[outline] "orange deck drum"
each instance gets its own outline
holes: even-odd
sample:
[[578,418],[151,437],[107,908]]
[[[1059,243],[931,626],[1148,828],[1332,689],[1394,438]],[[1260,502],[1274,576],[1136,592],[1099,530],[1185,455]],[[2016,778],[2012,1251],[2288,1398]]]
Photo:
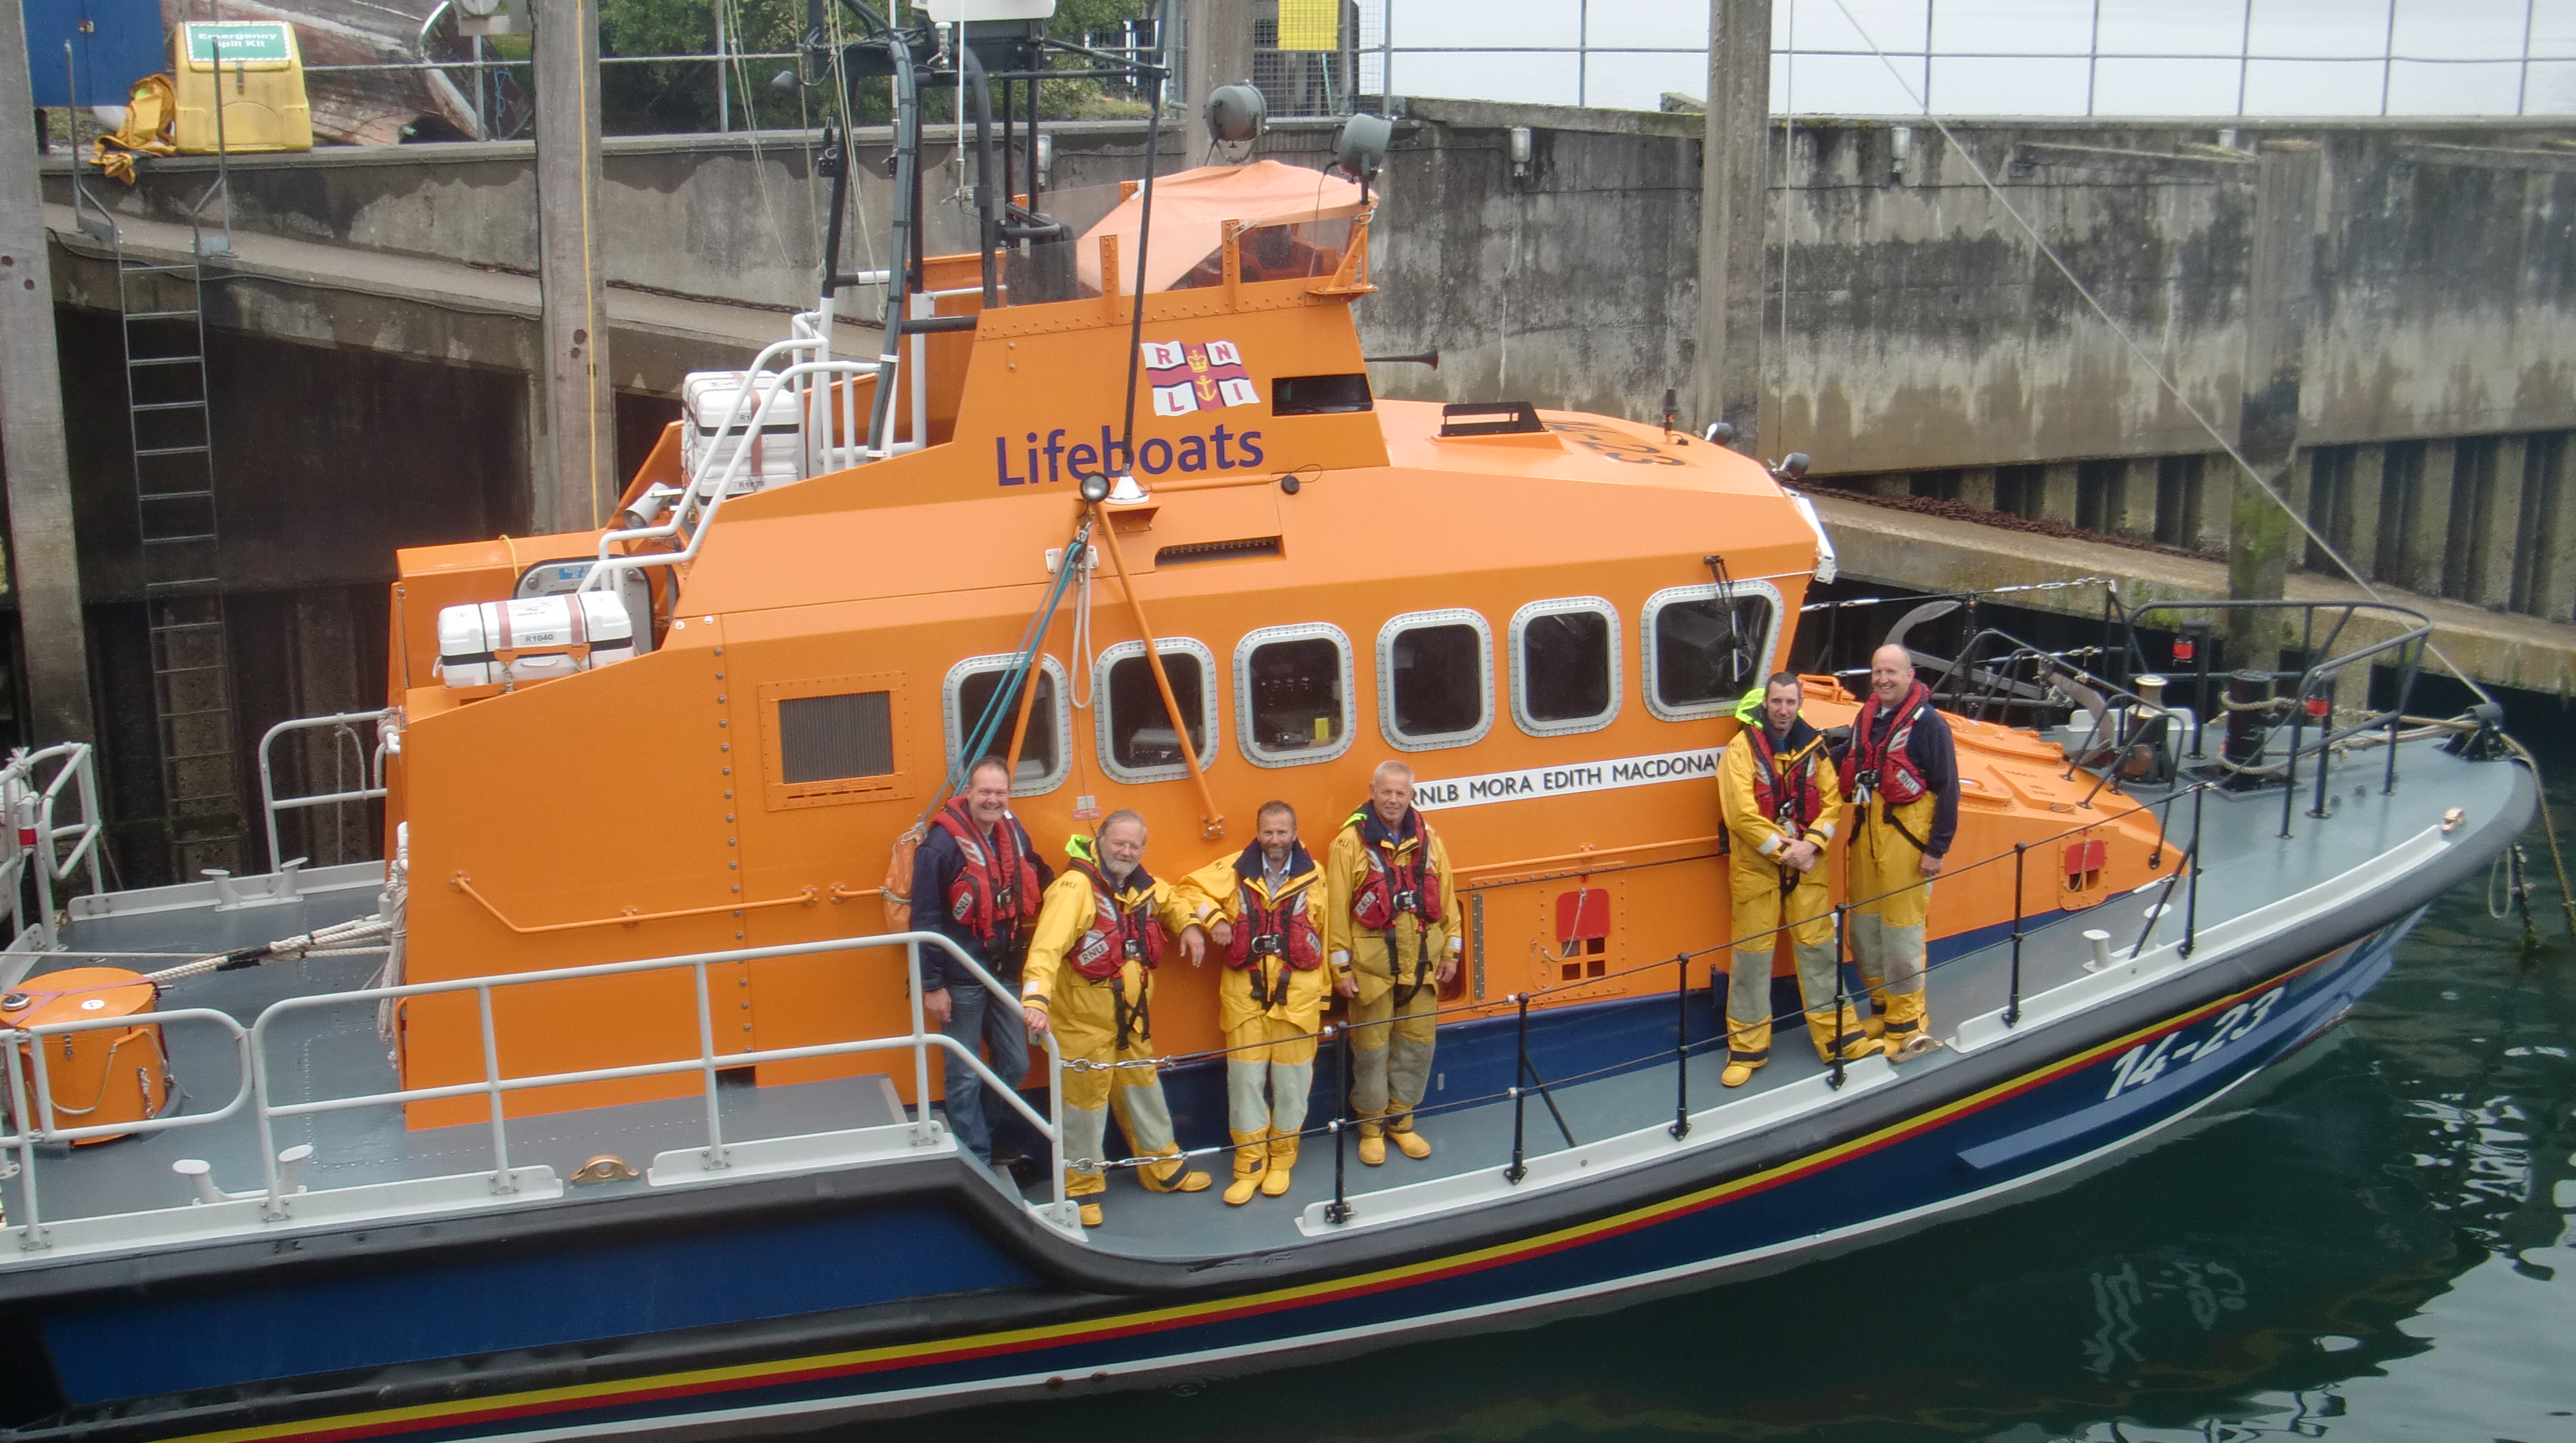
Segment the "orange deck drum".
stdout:
[[[20,1079],[11,1096],[24,1096],[33,1111],[38,1093],[33,1049],[45,1047],[43,1083],[50,1092],[53,1127],[68,1128],[139,1121],[159,1115],[173,1087],[159,1025],[102,1026],[20,1042],[10,1060]],[[76,1021],[94,1022],[149,1013],[156,1009],[157,986],[139,975],[123,969],[97,967],[69,969],[32,978],[0,999],[0,1026],[18,1029]],[[110,1136],[83,1138],[81,1143],[110,1141]],[[20,1119],[22,1127],[40,1118]]]

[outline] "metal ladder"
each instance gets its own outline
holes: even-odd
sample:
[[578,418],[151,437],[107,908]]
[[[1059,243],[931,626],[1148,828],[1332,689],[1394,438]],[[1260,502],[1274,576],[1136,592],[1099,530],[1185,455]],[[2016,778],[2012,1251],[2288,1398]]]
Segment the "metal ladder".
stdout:
[[226,249],[227,236],[208,236],[192,225],[192,252],[183,263],[145,263],[117,249],[118,283],[145,604],[164,801],[163,825],[175,880],[191,880],[207,867],[239,871],[248,834],[223,596],[202,304],[203,255]]

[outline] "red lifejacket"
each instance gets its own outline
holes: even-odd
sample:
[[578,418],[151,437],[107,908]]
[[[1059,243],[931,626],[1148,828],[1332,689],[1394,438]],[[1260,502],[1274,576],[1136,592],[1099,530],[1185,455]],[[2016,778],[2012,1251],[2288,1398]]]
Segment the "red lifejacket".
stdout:
[[963,861],[943,900],[948,917],[984,947],[1018,938],[1023,924],[1037,917],[1040,899],[1040,880],[1015,820],[1006,815],[993,833],[989,850],[962,797],[953,798],[935,814],[932,822],[953,837]]
[[1877,709],[1874,701],[1864,705],[1853,723],[1849,773],[1850,793],[1855,803],[1865,803],[1874,796],[1895,807],[1905,806],[1929,794],[1929,787],[1910,751],[1910,735],[1917,720],[1929,710],[1929,691],[1918,679],[1895,711],[1884,734],[1872,735]]
[[[1755,755],[1754,784],[1756,804],[1763,816],[1776,822],[1791,841],[1798,840],[1821,816],[1825,807],[1816,772],[1824,750],[1820,737],[1802,721],[1792,723],[1786,755],[1776,750],[1765,725],[1758,719],[1748,725],[1746,732]],[[1796,785],[1783,787],[1775,782],[1784,760]]]
[[1265,902],[1264,890],[1252,884],[1264,874],[1262,853],[1256,842],[1237,861],[1239,916],[1233,924],[1233,937],[1228,948],[1229,966],[1247,968],[1260,956],[1278,955],[1295,971],[1312,971],[1324,961],[1322,939],[1307,908],[1307,890],[1321,880],[1310,857],[1300,845],[1292,852],[1287,874],[1292,880],[1280,897]]
[[1165,945],[1165,931],[1153,912],[1152,879],[1139,869],[1130,875],[1130,884],[1138,889],[1136,903],[1123,909],[1117,901],[1118,889],[1090,862],[1076,858],[1071,865],[1089,880],[1094,892],[1095,915],[1091,927],[1067,954],[1066,960],[1083,978],[1103,983],[1120,975],[1126,962],[1132,959],[1149,971],[1157,966]]
[[[1428,864],[1434,833],[1419,811],[1407,811],[1404,834],[1387,829],[1372,807],[1363,806],[1354,818],[1370,869],[1355,885],[1351,908],[1352,921],[1369,930],[1389,930],[1397,916],[1410,912],[1426,927],[1444,920],[1438,872]],[[1412,846],[1407,847],[1405,833],[1411,833]]]

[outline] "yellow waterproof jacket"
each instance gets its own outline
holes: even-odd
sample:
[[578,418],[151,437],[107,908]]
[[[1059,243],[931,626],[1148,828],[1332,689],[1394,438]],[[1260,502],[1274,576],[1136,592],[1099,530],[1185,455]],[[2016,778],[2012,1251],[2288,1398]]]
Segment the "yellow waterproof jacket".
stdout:
[[1845,804],[1823,736],[1802,722],[1792,726],[1788,742],[1774,750],[1774,789],[1797,786],[1800,770],[1811,762],[1821,803],[1818,815],[1799,836],[1791,836],[1759,804],[1756,782],[1762,765],[1750,734],[1761,722],[1752,720],[1726,747],[1719,766],[1720,804],[1733,855],[1739,866],[1758,866],[1797,840],[1808,840],[1822,850],[1839,835]]
[[[1384,958],[1383,934],[1358,926],[1351,917],[1354,897],[1370,866],[1362,831],[1362,809],[1347,820],[1329,848],[1326,863],[1328,923],[1325,934],[1327,954],[1336,970],[1360,963],[1362,972],[1391,977],[1394,967],[1416,954],[1406,947],[1407,959]],[[1462,905],[1444,840],[1425,823],[1420,832],[1429,838],[1427,870],[1438,878],[1443,920],[1430,926],[1419,938],[1420,955],[1431,957],[1435,966],[1443,955],[1458,950],[1463,934],[1458,923]],[[1414,939],[1419,923],[1410,913],[1395,919],[1399,945]]]
[[[1092,927],[1096,913],[1092,879],[1079,868],[1066,868],[1045,891],[1023,969],[1022,997],[1025,1004],[1047,1009],[1063,972],[1066,985],[1088,985],[1090,981],[1064,965],[1066,955]],[[1119,888],[1114,898],[1122,908],[1132,908],[1150,896],[1152,912],[1174,941],[1185,927],[1199,924],[1200,918],[1177,888],[1155,879],[1140,865]],[[1133,991],[1142,967],[1129,962],[1123,982]]]
[[[1285,957],[1274,955],[1251,958],[1243,968],[1227,967],[1219,986],[1221,1028],[1230,1033],[1262,1015],[1311,1031],[1316,1028],[1332,978],[1348,972],[1348,959],[1300,972]],[[1292,857],[1289,873],[1274,896],[1256,863],[1248,874],[1240,865],[1252,852],[1220,857],[1183,879],[1177,888],[1198,916],[1239,924],[1244,914],[1243,891],[1251,890],[1265,908],[1276,908],[1282,899],[1300,896],[1319,940],[1329,937],[1325,872],[1300,846]],[[1278,984],[1283,968],[1287,974],[1284,995]],[[1264,998],[1281,999],[1265,1008]]]

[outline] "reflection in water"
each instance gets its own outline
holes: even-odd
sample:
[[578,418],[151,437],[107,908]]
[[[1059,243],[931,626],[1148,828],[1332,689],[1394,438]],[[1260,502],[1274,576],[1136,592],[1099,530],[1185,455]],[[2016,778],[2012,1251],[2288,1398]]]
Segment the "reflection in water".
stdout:
[[[2490,917],[2481,883],[2443,899],[2344,1027],[2193,1133],[2057,1194],[1768,1278],[1514,1333],[1423,1343],[1319,1367],[851,1430],[835,1438],[881,1443],[966,1436],[1187,1440],[1475,1440],[1718,1438],[1850,1443],[1914,1440],[2130,1443],[2298,1436],[2336,1440],[2576,1440],[2576,1385],[2568,1378],[2576,1299],[2568,1216],[2576,1206],[2576,959],[2549,886],[2536,899],[2546,948],[2534,959],[2515,952],[2519,921]],[[2562,790],[2560,818],[2576,817],[2576,737],[2543,754]],[[2546,738],[2551,717],[2531,716],[2516,731]]]

